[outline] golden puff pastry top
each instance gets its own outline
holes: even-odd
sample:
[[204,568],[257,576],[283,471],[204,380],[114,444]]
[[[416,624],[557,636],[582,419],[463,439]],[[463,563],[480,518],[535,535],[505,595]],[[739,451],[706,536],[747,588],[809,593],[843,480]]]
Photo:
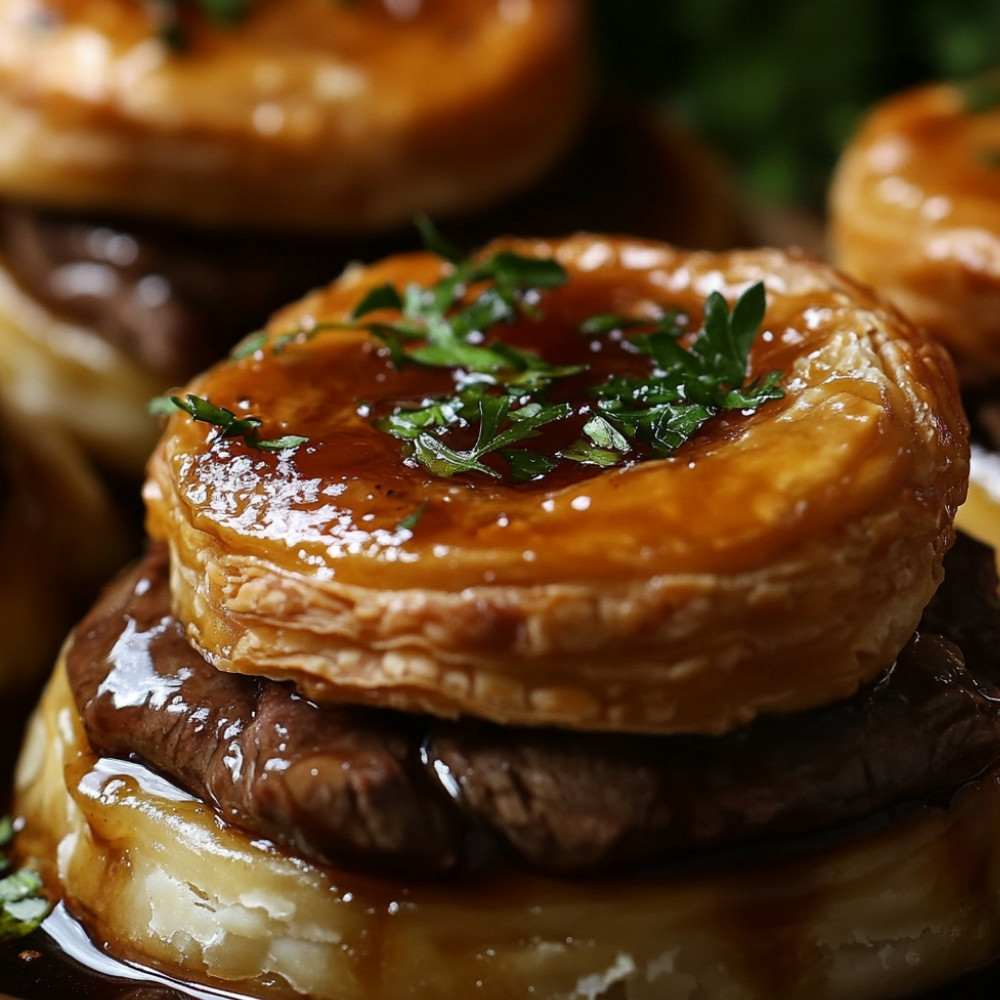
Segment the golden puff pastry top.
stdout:
[[956,353],[998,370],[1000,363],[1000,98],[996,81],[982,80],[963,85],[941,84],[918,87],[888,99],[873,109],[843,154],[832,184],[830,208],[832,249],[837,265],[883,292],[915,322],[946,343]]
[[[337,327],[375,286],[433,285],[450,267],[429,253],[396,257],[348,274],[276,317],[267,343],[196,378],[186,390],[238,414],[257,416],[261,436],[306,435],[308,443],[269,454],[177,412],[154,453],[145,490],[150,533],[170,543],[173,606],[194,644],[222,669],[291,678],[319,700],[357,700],[449,715],[467,713],[505,722],[658,732],[721,732],[765,711],[789,711],[842,698],[894,660],[934,589],[967,481],[966,427],[950,362],[943,350],[862,289],[821,263],[771,250],[695,254],[632,239],[581,235],[557,241],[503,241],[486,248],[557,259],[569,274],[566,285],[538,293],[529,314],[502,330],[505,340],[613,371],[628,351],[580,333],[580,321],[609,311],[638,318],[679,307],[698,329],[706,296],[714,289],[730,301],[756,281],[766,285],[767,311],[750,353],[748,378],[780,370],[785,395],[754,410],[720,414],[672,455],[602,470],[566,462],[551,475],[524,484],[476,473],[440,478],[404,456],[401,442],[373,426],[369,416],[387,403],[440,393],[442,375],[410,364],[396,369],[384,343],[365,330]],[[285,336],[324,324],[311,338]]]
[[547,167],[575,134],[586,98],[588,53],[581,0],[353,0],[253,0],[238,23],[221,27],[191,6],[181,5],[183,45],[174,49],[159,36],[150,19],[156,7],[133,0],[0,0],[0,194],[68,207],[124,211],[212,226],[295,229],[348,233],[405,224],[420,210],[438,215],[474,210],[524,186]]

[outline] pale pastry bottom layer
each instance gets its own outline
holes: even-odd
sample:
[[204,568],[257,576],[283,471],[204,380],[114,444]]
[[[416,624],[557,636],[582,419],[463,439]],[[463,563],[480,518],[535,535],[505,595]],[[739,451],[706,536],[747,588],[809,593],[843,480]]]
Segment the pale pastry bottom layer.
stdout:
[[319,1000],[546,998],[565,1000],[757,1000],[895,997],[925,989],[988,961],[1000,948],[1000,789],[995,775],[962,789],[948,811],[929,812],[879,832],[823,849],[670,876],[560,880],[510,870],[446,884],[396,881],[310,867],[222,824],[209,809],[134,765],[95,757],[88,747],[60,663],[31,723],[16,777],[16,809],[26,822],[17,850],[40,869],[97,941],[121,957],[254,997],[309,997]]

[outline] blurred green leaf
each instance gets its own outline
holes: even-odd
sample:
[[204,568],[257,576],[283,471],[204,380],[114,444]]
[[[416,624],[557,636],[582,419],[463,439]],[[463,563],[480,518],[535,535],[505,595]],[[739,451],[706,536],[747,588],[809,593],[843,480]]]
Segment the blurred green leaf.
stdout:
[[601,67],[610,89],[661,100],[731,161],[752,194],[763,200],[821,209],[836,158],[866,109],[880,98],[908,86],[936,79],[952,79],[982,71],[1000,59],[1000,4],[979,0],[956,4],[949,0],[778,0],[766,6],[749,0],[631,0],[625,3],[594,2]]

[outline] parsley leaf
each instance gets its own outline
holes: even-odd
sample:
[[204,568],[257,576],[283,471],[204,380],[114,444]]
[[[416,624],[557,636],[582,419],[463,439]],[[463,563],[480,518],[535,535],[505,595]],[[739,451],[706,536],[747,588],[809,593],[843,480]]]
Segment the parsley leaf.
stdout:
[[206,398],[188,393],[184,400],[177,396],[158,397],[149,403],[149,410],[153,415],[166,416],[176,409],[187,413],[193,420],[208,423],[219,429],[218,438],[229,438],[242,437],[248,446],[260,450],[274,452],[296,448],[308,442],[308,438],[300,435],[286,435],[273,439],[261,439],[258,429],[262,422],[258,417],[250,416],[241,418],[230,410],[216,405]]
[[700,378],[726,384],[731,387],[739,386],[745,377],[747,359],[751,345],[764,314],[765,306],[764,284],[758,282],[747,290],[737,301],[731,312],[726,301],[719,292],[713,291],[706,300],[705,309],[704,332],[693,344],[690,353],[702,361]]
[[424,512],[429,501],[423,500],[411,513],[401,520],[397,526],[397,531],[407,531],[412,532],[418,523]]
[[[0,941],[6,941],[26,936],[38,927],[49,911],[50,905],[42,893],[43,885],[40,877],[33,869],[23,868],[6,875],[11,865],[5,854],[0,854],[0,874],[4,875],[0,880]],[[9,816],[0,820],[0,849],[5,849],[13,839],[14,829]]]
[[428,215],[421,213],[415,218],[415,224],[421,236],[425,248],[440,258],[453,264],[460,264],[465,259],[466,255],[462,248],[445,238],[433,223]]
[[499,453],[507,463],[513,482],[528,482],[542,478],[554,470],[559,464],[559,459],[526,449],[502,448]]

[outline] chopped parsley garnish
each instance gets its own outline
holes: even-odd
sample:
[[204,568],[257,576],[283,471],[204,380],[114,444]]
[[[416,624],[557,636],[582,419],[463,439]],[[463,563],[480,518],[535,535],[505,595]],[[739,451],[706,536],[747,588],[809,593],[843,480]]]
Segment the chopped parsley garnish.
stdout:
[[[535,481],[548,475],[565,462],[608,468],[652,457],[668,457],[718,413],[728,410],[749,411],[783,396],[778,371],[747,383],[748,356],[765,313],[765,288],[760,282],[746,289],[731,309],[720,293],[712,292],[705,301],[703,328],[692,340],[686,315],[666,308],[658,318],[627,317],[616,313],[596,315],[582,323],[578,334],[595,342],[614,339],[618,350],[646,362],[644,374],[593,376],[590,364],[553,364],[536,351],[503,341],[501,329],[522,320],[539,321],[545,292],[560,288],[569,276],[555,259],[527,257],[505,249],[481,259],[465,257],[423,219],[420,224],[427,246],[447,263],[446,273],[432,286],[383,284],[368,290],[346,320],[303,326],[270,339],[258,332],[246,340],[230,355],[235,361],[269,347],[274,354],[334,329],[365,330],[382,342],[395,369],[410,365],[449,372],[453,388],[451,392],[385,408],[362,400],[357,410],[379,430],[402,441],[405,459],[439,478],[471,473],[502,479],[504,467],[513,482]],[[256,417],[241,417],[197,395],[156,400],[155,412],[177,409],[219,428],[221,438],[242,437],[250,447],[272,450],[294,448],[308,440],[296,435],[262,441]],[[562,446],[531,447],[547,426],[568,442]],[[562,391],[573,377],[580,377],[573,392]]]
[[[430,398],[413,407],[401,405],[373,421],[376,428],[403,440],[407,457],[438,477],[477,472],[499,479],[502,473],[483,459],[499,453],[515,483],[539,479],[553,471],[563,460],[607,468],[641,458],[640,445],[655,457],[667,457],[721,410],[750,410],[783,395],[778,371],[745,385],[749,352],[765,313],[765,290],[761,282],[746,290],[731,311],[725,299],[715,291],[706,299],[704,328],[687,349],[680,343],[686,332],[678,312],[668,311],[656,322],[606,313],[584,321],[580,332],[595,338],[639,330],[624,342],[631,352],[650,358],[651,370],[643,377],[612,377],[589,388],[581,437],[569,446],[549,455],[525,446],[544,426],[582,415],[579,407],[550,399],[553,388],[565,378],[586,372],[587,365],[553,365],[537,354],[485,336],[520,317],[537,318],[539,292],[563,285],[568,275],[555,260],[527,258],[505,251],[475,263],[447,249],[437,251],[452,266],[448,274],[432,287],[382,285],[370,290],[351,314],[352,325],[364,327],[385,343],[395,368],[411,364],[452,370],[455,390],[452,394]],[[444,440],[447,431],[470,428],[476,434],[472,446],[459,450]],[[397,322],[365,319],[381,309],[400,313]]]
[[[550,365],[533,352],[519,350],[498,340],[486,345],[481,338],[487,330],[535,312],[533,299],[543,290],[557,287],[567,282],[566,272],[555,260],[522,256],[510,251],[500,251],[482,261],[458,257],[458,251],[446,244],[425,219],[420,224],[427,247],[450,263],[450,273],[428,289],[413,283],[401,291],[391,283],[372,288],[351,313],[352,325],[367,329],[388,346],[394,364],[415,363],[430,367],[468,370],[512,387],[539,386],[570,371]],[[399,322],[360,321],[380,309],[400,312]],[[470,287],[484,286],[469,302],[463,302]]]
[[4,851],[13,838],[14,828],[9,816],[0,820],[0,882],[0,941],[7,941],[26,936],[38,927],[49,911],[50,905],[42,893],[42,880],[36,872],[27,868],[11,871],[11,864]]
[[219,429],[218,438],[242,438],[248,446],[260,450],[273,452],[294,449],[308,442],[308,438],[298,435],[287,435],[274,439],[261,439],[258,429],[263,421],[253,416],[239,417],[231,410],[214,404],[206,398],[188,393],[184,400],[177,396],[156,397],[148,406],[153,415],[168,416],[175,410],[186,412],[193,420],[208,423]]
[[584,427],[584,437],[565,458],[602,465],[613,465],[632,452],[636,442],[644,442],[658,458],[667,456],[687,440],[711,418],[724,410],[749,410],[782,396],[779,371],[745,386],[746,370],[750,349],[765,313],[765,293],[763,283],[756,283],[742,294],[731,311],[722,295],[712,291],[705,303],[704,328],[687,350],[679,342],[684,333],[676,313],[667,313],[651,332],[633,337],[630,345],[653,360],[652,372],[641,378],[613,377],[589,390],[595,400],[594,415]]

